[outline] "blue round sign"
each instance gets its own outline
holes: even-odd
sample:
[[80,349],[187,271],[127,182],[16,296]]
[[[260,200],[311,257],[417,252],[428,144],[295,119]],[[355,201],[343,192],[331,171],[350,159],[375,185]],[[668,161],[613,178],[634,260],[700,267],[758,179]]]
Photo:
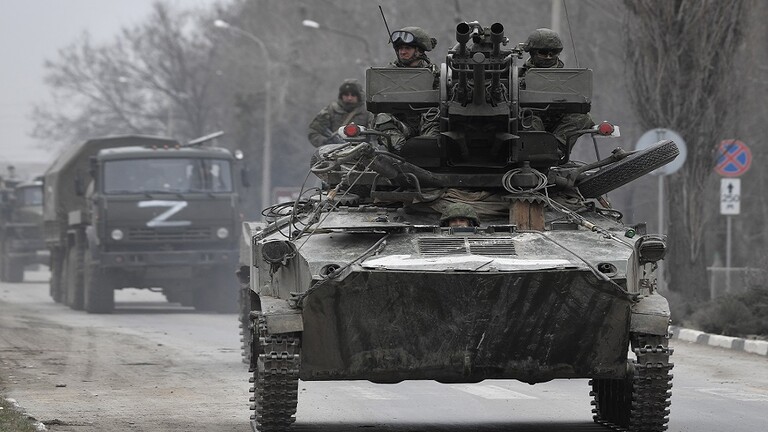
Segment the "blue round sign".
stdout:
[[736,139],[722,140],[718,147],[715,171],[719,174],[725,177],[737,177],[745,173],[749,168],[751,164],[752,158],[751,152],[745,143]]

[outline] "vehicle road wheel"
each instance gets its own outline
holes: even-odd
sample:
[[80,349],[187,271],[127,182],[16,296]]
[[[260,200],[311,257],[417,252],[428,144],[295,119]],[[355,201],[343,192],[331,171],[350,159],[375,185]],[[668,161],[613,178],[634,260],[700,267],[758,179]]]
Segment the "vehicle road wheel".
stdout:
[[668,360],[673,351],[668,346],[668,336],[631,334],[632,349],[635,354],[635,359],[631,360],[627,377],[622,379],[594,379],[589,381],[592,387],[594,421],[598,423],[621,430],[651,432],[664,432],[667,428],[672,382],[670,371],[674,365]]
[[674,142],[669,140],[663,140],[653,146],[631,154],[615,163],[606,166],[576,183],[581,194],[586,198],[595,198],[632,181],[674,160],[679,154],[679,150]]
[[252,370],[254,386],[250,389],[253,394],[251,409],[256,412],[250,417],[254,429],[262,432],[283,431],[288,430],[295,421],[295,416],[298,400],[298,384],[300,367],[301,339],[301,333],[292,333],[272,335],[267,332],[266,321],[260,314],[254,318],[253,326],[255,330],[253,336],[253,344],[259,343],[259,349],[255,370]]
[[66,277],[64,290],[66,290],[66,304],[74,310],[82,310],[84,306],[84,292],[82,284],[83,278],[83,253],[81,247],[77,246],[73,246],[68,249],[65,262],[66,268]]
[[86,254],[84,274],[84,308],[89,313],[111,313],[114,308],[114,290],[110,282],[104,269],[100,268],[99,263],[92,260],[88,251]]

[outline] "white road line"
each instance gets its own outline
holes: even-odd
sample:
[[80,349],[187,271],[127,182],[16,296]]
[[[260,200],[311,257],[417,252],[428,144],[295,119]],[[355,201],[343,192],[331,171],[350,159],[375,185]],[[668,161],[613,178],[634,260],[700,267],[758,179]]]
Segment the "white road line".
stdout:
[[493,385],[469,384],[451,384],[450,387],[454,389],[487,399],[537,399],[536,397],[517,392],[501,387]]
[[405,399],[405,397],[393,392],[392,392],[378,388],[374,388],[359,386],[344,386],[340,389],[346,392],[351,396],[357,397],[370,400],[398,400]]
[[754,393],[741,390],[724,388],[701,388],[696,391],[735,400],[742,401],[768,401],[768,394]]

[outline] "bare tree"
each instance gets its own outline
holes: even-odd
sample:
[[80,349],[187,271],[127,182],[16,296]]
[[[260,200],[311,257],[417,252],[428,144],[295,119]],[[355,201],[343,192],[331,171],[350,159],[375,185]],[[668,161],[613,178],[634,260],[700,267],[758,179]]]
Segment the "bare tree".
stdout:
[[668,127],[677,131],[687,140],[688,156],[684,167],[667,179],[670,207],[668,268],[675,269],[669,273],[670,288],[684,293],[693,300],[705,298],[707,285],[706,264],[704,257],[705,235],[709,220],[704,198],[711,186],[716,144],[735,131],[727,126],[739,93],[728,79],[729,71],[742,43],[746,9],[742,0],[626,0],[625,4],[629,11],[626,35],[627,64],[631,84],[630,91],[635,110],[644,128]]
[[213,46],[204,35],[194,31],[195,15],[191,12],[174,11],[162,3],[156,3],[148,21],[137,27],[123,30],[113,43],[97,46],[92,43],[87,34],[59,51],[58,59],[46,62],[47,75],[46,80],[52,91],[53,103],[37,106],[33,113],[36,136],[47,140],[73,142],[100,135],[127,133],[172,135],[183,139],[196,137],[210,131],[211,125],[219,122],[211,116],[216,101],[210,89],[211,82],[216,76],[212,66]]

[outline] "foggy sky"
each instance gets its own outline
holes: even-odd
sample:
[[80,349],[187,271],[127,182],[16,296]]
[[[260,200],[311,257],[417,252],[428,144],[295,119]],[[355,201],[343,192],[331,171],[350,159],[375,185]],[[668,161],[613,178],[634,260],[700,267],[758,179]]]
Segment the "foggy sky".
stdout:
[[[22,161],[48,161],[52,156],[52,152],[39,149],[40,143],[29,136],[33,126],[29,119],[34,103],[50,100],[47,87],[43,83],[44,70],[43,64],[46,59],[56,60],[58,50],[70,44],[86,30],[94,43],[110,42],[121,28],[139,23],[148,16],[155,0],[0,0],[0,54],[3,66],[0,70],[0,165]],[[185,8],[190,8],[214,4],[217,0],[171,0],[170,4]]]

